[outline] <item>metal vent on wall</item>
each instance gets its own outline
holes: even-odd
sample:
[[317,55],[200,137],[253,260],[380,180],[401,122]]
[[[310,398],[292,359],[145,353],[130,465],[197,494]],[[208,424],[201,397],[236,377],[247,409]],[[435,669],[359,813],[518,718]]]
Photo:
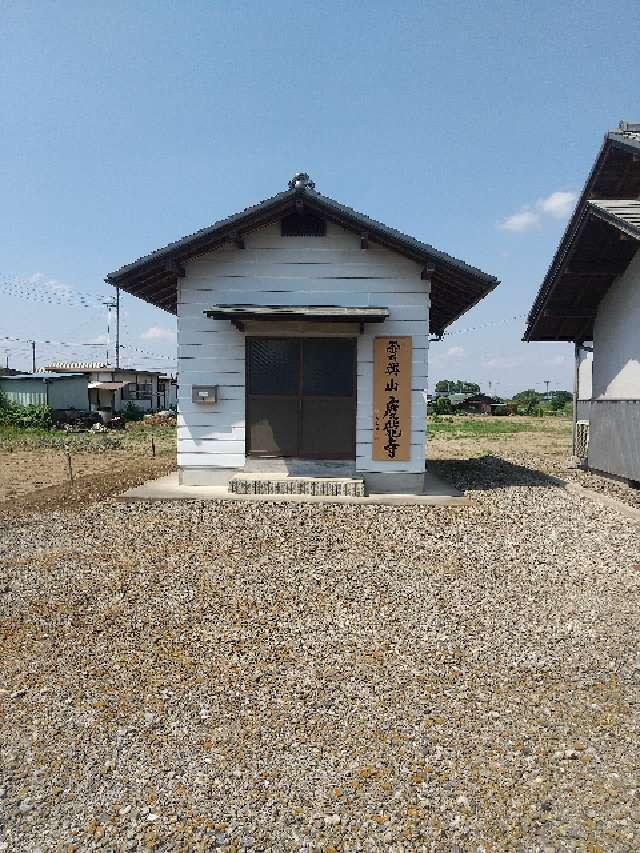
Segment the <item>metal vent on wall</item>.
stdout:
[[326,235],[326,221],[320,217],[306,211],[300,212],[295,211],[281,220],[281,236],[293,236],[295,237],[308,236],[318,237]]
[[575,454],[578,458],[585,459],[588,457],[589,438],[589,421],[583,420],[578,420],[576,423],[576,431]]

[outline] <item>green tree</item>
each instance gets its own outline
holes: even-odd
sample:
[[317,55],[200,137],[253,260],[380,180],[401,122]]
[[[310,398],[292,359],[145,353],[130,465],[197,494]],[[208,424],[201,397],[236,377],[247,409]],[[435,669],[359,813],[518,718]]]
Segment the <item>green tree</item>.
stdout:
[[527,389],[517,393],[513,396],[513,400],[519,403],[525,403],[531,400],[538,402],[543,398],[543,395],[533,389]]
[[434,411],[436,415],[446,415],[451,414],[453,410],[450,400],[445,395],[436,399],[434,407]]
[[481,392],[479,384],[459,379],[454,380],[446,379],[437,382],[435,388],[436,392],[443,393],[462,393],[473,394]]

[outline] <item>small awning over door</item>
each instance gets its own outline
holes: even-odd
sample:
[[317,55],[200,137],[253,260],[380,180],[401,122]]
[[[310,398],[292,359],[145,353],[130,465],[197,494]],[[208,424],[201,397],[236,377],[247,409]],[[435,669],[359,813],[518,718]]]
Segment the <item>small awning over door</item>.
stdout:
[[132,383],[128,382],[120,382],[100,381],[96,381],[88,384],[88,389],[107,390],[113,391],[122,389]]
[[368,306],[356,307],[333,306],[327,305],[309,305],[305,306],[295,305],[268,305],[229,304],[213,306],[204,312],[211,319],[228,319],[236,323],[248,320],[279,320],[351,322],[361,323],[368,322],[381,323],[389,317],[389,309],[385,307],[372,307]]

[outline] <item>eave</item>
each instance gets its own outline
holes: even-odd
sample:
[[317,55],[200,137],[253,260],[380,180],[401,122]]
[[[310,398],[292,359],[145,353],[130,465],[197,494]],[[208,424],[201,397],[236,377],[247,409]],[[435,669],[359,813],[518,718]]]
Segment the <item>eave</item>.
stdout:
[[296,189],[282,192],[256,205],[168,245],[109,274],[105,280],[115,286],[173,314],[177,313],[177,279],[184,275],[184,264],[192,258],[213,252],[230,243],[242,248],[247,234],[280,219],[289,212],[303,205],[359,236],[363,247],[371,241],[424,265],[424,277],[431,281],[431,331],[440,335],[446,327],[479,301],[499,283],[497,279],[429,245],[389,227],[311,189]]

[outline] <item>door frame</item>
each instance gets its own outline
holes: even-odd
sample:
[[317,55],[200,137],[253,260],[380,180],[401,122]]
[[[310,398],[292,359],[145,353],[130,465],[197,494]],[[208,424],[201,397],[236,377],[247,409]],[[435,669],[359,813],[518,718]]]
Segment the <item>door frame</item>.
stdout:
[[[246,458],[324,460],[356,460],[357,428],[357,348],[358,338],[354,335],[309,335],[257,334],[245,334],[245,383],[244,390],[245,432],[245,454]],[[337,455],[314,455],[308,454],[284,455],[255,452],[251,452],[249,445],[250,441],[249,428],[249,396],[279,399],[297,399],[297,447],[300,451],[302,427],[302,404],[305,396],[315,400],[353,399],[353,442],[352,453]],[[300,343],[300,351],[298,375],[298,395],[250,395],[248,391],[249,383],[249,365],[246,356],[247,341],[256,340],[293,340]],[[351,341],[353,348],[352,381],[353,394],[348,397],[336,395],[305,395],[301,393],[303,377],[303,349],[305,340],[316,341]]]

